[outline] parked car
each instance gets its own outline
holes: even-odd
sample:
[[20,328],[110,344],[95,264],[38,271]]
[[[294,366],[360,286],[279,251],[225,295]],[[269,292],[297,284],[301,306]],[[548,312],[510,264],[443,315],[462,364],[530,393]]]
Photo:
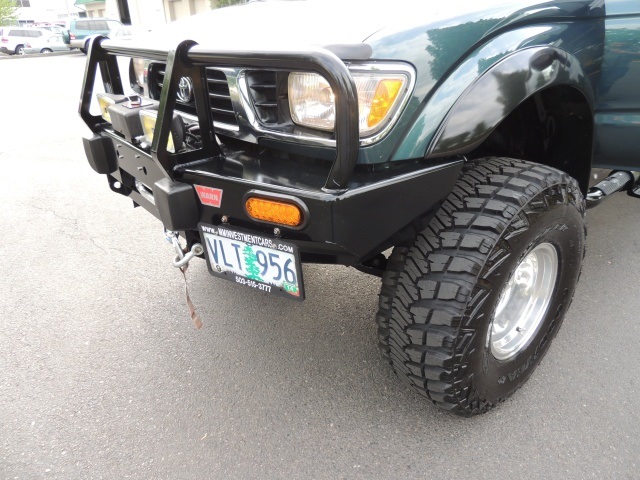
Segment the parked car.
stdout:
[[59,25],[38,25],[38,28],[41,28],[49,31],[53,33],[60,34],[64,31],[63,27]]
[[64,42],[72,48],[78,48],[85,54],[92,35],[100,34],[107,35],[110,31],[123,26],[123,24],[117,20],[102,18],[85,18],[83,19],[69,20],[68,27],[63,33]]
[[43,36],[26,43],[24,47],[24,53],[28,54],[49,53],[63,51],[69,51],[70,47],[65,43],[61,34],[51,34],[53,35]]
[[52,34],[49,31],[39,28],[15,26],[2,26],[0,29],[0,51],[9,54],[25,54],[24,50],[25,44],[43,36]]

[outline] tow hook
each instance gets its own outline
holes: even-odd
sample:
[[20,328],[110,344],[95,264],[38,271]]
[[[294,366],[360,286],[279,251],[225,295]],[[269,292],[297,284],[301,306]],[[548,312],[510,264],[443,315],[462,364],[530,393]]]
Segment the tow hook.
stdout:
[[203,326],[202,322],[189,295],[186,273],[190,260],[204,253],[204,247],[199,243],[193,244],[190,250],[186,254],[179,242],[179,233],[165,229],[165,237],[174,247],[176,253],[172,265],[181,271],[185,284],[185,296],[190,315],[195,327],[199,329]]
[[192,249],[185,254],[180,248],[180,253],[177,254],[172,265],[177,268],[181,268],[188,265],[189,262],[193,257],[202,255],[204,252],[202,245],[197,243],[192,246]]

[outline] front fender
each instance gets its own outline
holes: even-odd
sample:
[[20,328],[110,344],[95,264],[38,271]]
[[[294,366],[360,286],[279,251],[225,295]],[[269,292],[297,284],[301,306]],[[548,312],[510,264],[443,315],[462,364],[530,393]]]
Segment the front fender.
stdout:
[[510,55],[499,62],[480,77],[468,88],[455,103],[440,126],[426,152],[426,158],[435,158],[468,152],[479,146],[502,121],[520,104],[535,93],[551,86],[562,85],[572,86],[582,92],[593,112],[594,96],[591,85],[579,61],[570,53],[555,47],[530,47]]
[[[420,108],[411,127],[400,142],[393,156],[393,160],[412,158],[433,158],[469,152],[486,138],[491,132],[511,111],[535,92],[553,85],[568,85],[580,90],[592,108],[594,104],[594,93],[588,74],[598,73],[602,52],[601,19],[578,26],[562,24],[534,25],[502,33],[478,48],[464,59],[445,77],[441,79]],[[562,49],[557,46],[562,44],[567,49]],[[579,27],[581,36],[576,31]]]

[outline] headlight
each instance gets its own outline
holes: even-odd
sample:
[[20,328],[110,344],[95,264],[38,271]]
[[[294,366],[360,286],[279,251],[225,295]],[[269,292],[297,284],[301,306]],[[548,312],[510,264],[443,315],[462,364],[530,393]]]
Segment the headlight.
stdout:
[[[385,126],[399,108],[405,95],[409,80],[408,74],[402,73],[370,72],[351,72],[357,89],[359,113],[359,131],[361,136],[365,137],[375,134]],[[288,89],[291,118],[296,124],[322,130],[333,131],[335,123],[335,104],[333,92],[327,80],[315,73],[294,72],[289,75]]]
[[312,73],[300,73],[294,72],[289,75],[289,84],[288,88],[290,109],[292,120],[297,124],[319,129],[331,131],[334,129],[335,117],[335,105],[333,92],[329,84],[322,76]]

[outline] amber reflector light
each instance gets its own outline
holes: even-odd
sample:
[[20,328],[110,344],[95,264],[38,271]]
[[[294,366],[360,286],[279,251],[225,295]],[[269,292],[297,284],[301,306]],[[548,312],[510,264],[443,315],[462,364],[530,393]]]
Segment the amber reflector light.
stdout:
[[302,225],[303,217],[300,207],[294,204],[286,203],[262,198],[250,197],[245,204],[247,213],[254,219],[289,226],[296,227]]
[[386,116],[394,104],[397,97],[404,83],[403,79],[384,79],[379,84],[376,90],[372,103],[370,113],[368,117],[367,125],[371,128],[381,122]]

